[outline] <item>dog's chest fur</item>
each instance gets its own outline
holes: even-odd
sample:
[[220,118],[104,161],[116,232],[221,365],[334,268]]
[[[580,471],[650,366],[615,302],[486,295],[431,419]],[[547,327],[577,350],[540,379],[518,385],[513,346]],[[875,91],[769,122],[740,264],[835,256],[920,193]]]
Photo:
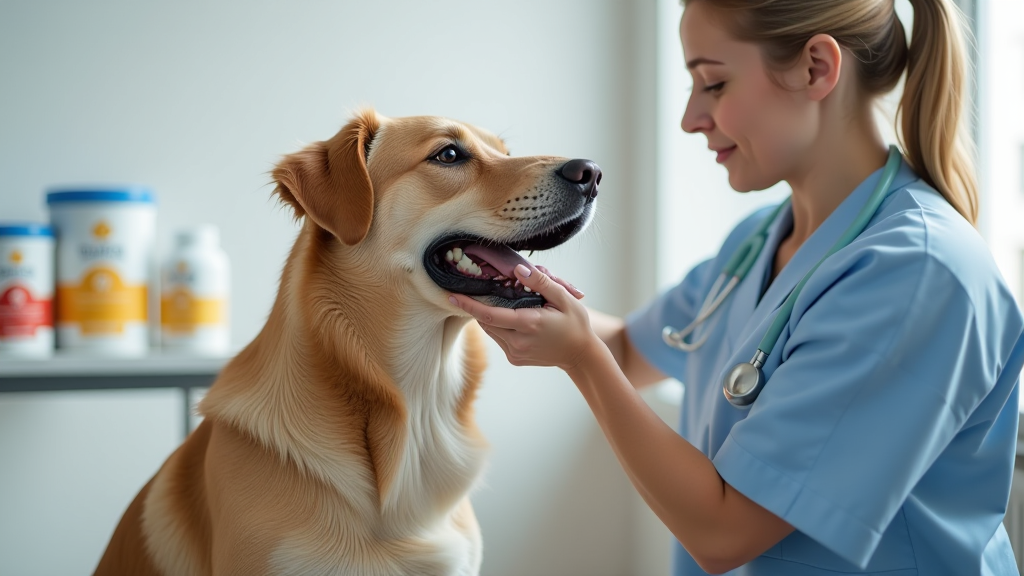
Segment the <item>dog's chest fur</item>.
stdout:
[[[394,487],[384,502],[385,509],[415,510],[427,502],[443,502],[462,495],[471,488],[483,465],[484,447],[481,438],[472,436],[473,430],[467,430],[465,421],[459,420],[459,410],[469,387],[475,388],[477,383],[466,380],[476,376],[467,374],[466,355],[483,351],[467,347],[466,330],[459,329],[452,334],[444,334],[438,340],[442,353],[409,343],[399,342],[394,365],[396,382],[406,401],[407,413],[407,439]],[[414,329],[400,332],[410,335],[409,339],[423,341]],[[430,514],[425,508],[421,513]]]
[[[425,334],[411,326],[406,330],[397,330],[396,351],[390,372],[404,399],[406,411],[404,440],[394,477],[368,521],[357,528],[363,538],[373,538],[382,551],[393,549],[396,553],[379,555],[374,562],[353,554],[350,546],[340,546],[322,540],[327,534],[309,534],[281,542],[271,557],[272,564],[283,573],[350,574],[470,575],[478,572],[481,552],[479,532],[467,502],[460,506],[480,474],[484,462],[485,448],[482,438],[460,418],[460,408],[466,400],[467,387],[475,387],[477,383],[466,381],[478,375],[467,373],[467,354],[482,354],[461,328],[442,335]],[[344,485],[349,479],[337,478],[335,484]],[[419,321],[413,315],[408,321],[414,325]],[[425,343],[441,344],[439,350]]]

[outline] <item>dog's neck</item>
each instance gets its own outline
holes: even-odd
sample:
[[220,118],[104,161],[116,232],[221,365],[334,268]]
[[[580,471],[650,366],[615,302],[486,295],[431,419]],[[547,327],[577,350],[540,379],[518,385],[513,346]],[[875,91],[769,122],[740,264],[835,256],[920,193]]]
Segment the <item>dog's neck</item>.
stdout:
[[[439,499],[454,505],[477,476],[482,460],[483,442],[472,421],[471,404],[484,367],[482,345],[475,333],[464,329],[467,321],[422,305],[419,309],[407,303],[420,300],[392,294],[397,301],[381,301],[381,287],[400,290],[403,283],[377,276],[367,277],[365,263],[334,260],[326,267],[322,259],[332,256],[307,228],[300,236],[283,273],[281,287],[264,330],[226,368],[199,408],[204,415],[235,425],[306,470],[344,491],[375,491],[381,508],[411,513],[410,508],[437,507]],[[374,472],[369,482],[354,472],[353,460]]]
[[[352,255],[307,228],[300,238],[313,248],[301,250],[297,242],[295,253],[305,255],[305,259],[291,258],[275,308],[282,307],[292,329],[276,335],[280,340],[288,332],[305,334],[305,347],[337,368],[357,366],[365,368],[365,373],[356,375],[358,380],[378,382],[383,374],[409,399],[424,393],[433,395],[427,386],[448,384],[455,380],[461,389],[464,375],[461,366],[464,344],[461,338],[469,318],[455,315],[423,301],[408,282],[395,267],[383,265],[371,254]],[[278,344],[275,348],[290,354],[292,360],[308,361],[308,354]]]

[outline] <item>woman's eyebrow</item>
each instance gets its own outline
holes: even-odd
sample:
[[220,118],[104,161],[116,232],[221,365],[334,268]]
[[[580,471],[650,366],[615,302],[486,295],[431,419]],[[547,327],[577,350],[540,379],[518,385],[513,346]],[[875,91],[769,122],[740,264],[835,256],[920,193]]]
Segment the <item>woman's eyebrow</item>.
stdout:
[[686,65],[688,69],[692,69],[703,64],[716,65],[721,65],[725,64],[722,62],[702,57],[698,57],[688,61]]

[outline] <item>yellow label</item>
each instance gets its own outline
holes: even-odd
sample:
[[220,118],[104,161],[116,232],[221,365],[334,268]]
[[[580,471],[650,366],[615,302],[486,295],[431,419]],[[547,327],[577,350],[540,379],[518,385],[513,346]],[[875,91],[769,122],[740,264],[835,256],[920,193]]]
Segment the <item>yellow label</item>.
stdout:
[[16,265],[20,264],[23,260],[23,256],[21,252],[17,250],[13,250],[10,255],[9,258],[12,263]]
[[177,333],[191,333],[199,325],[217,325],[225,323],[225,303],[223,299],[210,299],[196,298],[189,290],[182,288],[177,288],[163,295],[161,299],[161,325],[164,330]]
[[147,290],[145,285],[126,285],[115,270],[107,267],[97,267],[86,273],[80,284],[64,284],[57,287],[57,322],[79,324],[83,335],[120,334],[124,332],[125,322],[144,322],[148,319],[147,308]]

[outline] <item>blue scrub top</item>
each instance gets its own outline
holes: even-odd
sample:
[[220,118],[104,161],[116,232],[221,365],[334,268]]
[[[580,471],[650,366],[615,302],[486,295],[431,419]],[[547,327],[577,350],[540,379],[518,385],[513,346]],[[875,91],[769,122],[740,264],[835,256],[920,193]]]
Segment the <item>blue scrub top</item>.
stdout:
[[[681,328],[691,321],[729,256],[770,212],[767,208],[746,219],[730,234],[717,257],[694,268],[682,282],[627,318],[628,337],[651,364],[686,384],[679,433],[711,459],[723,479],[740,492],[794,526],[796,530],[758,558],[728,574],[800,576],[843,573],[911,576],[1019,574],[1003,523],[1010,489],[1018,426],[1018,382],[1024,360],[1024,319],[981,237],[971,225],[904,163],[878,212],[861,236],[823,262],[799,295],[791,317],[763,370],[769,381],[749,412],[732,407],[722,395],[722,378],[733,365],[750,360],[781,304],[799,281],[829,249],[864,206],[881,175],[880,169],[858,186],[801,247],[765,292],[778,243],[792,228],[792,213],[787,208],[777,219],[757,263],[705,328],[711,333],[703,348],[687,354],[664,345],[660,335],[665,324]],[[677,542],[674,566],[675,575],[705,575]]]

